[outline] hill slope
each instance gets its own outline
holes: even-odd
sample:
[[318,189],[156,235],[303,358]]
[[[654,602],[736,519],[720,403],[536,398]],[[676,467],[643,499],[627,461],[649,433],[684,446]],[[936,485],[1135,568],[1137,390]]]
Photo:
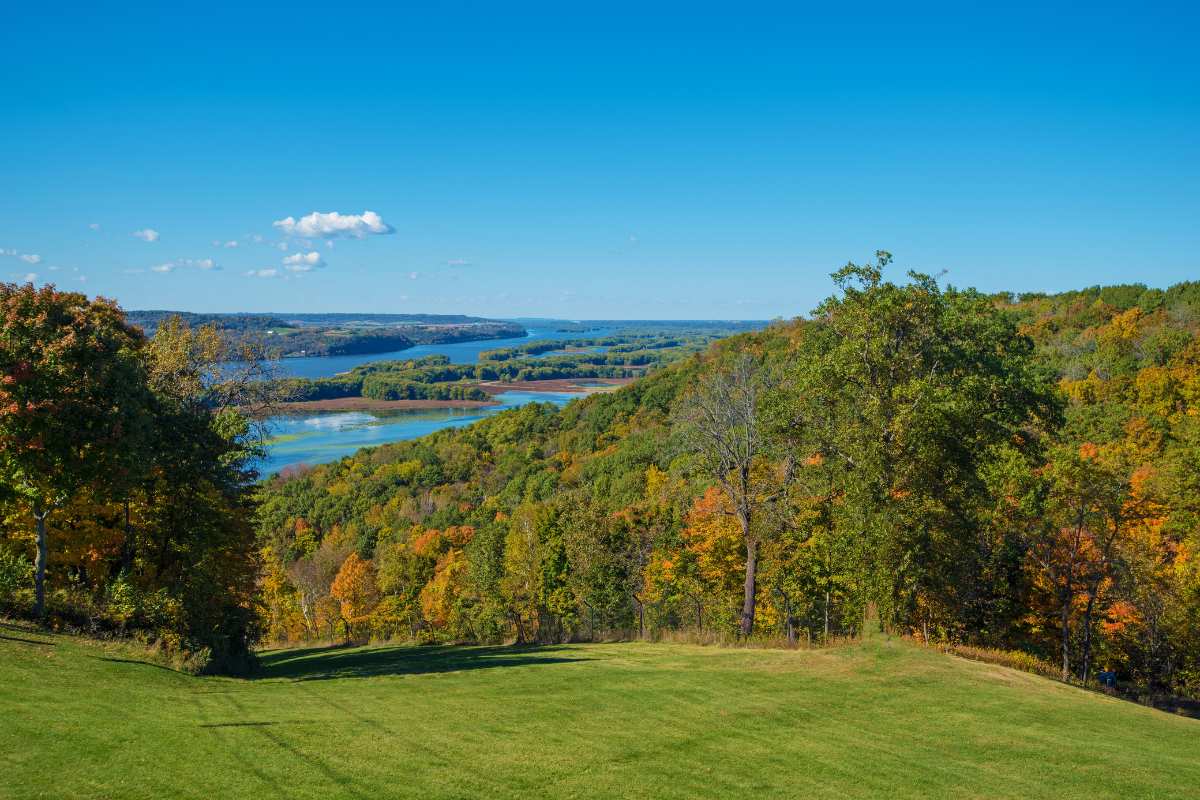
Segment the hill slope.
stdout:
[[829,651],[753,651],[637,643],[520,648],[438,648],[376,647],[347,650],[289,650],[267,653],[265,676],[253,681],[192,677],[127,659],[127,652],[73,639],[3,628],[0,648],[0,797],[336,798],[341,797],[864,797],[1193,798],[1200,781],[1200,724],[1020,673],[948,657],[895,640],[882,639]]

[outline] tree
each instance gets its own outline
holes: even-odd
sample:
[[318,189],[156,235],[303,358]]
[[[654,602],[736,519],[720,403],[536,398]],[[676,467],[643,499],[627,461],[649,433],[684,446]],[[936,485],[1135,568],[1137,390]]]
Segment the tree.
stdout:
[[1056,599],[1058,606],[1062,680],[1071,678],[1072,612],[1080,596],[1085,598],[1083,626],[1084,639],[1080,677],[1086,682],[1090,667],[1092,624],[1097,596],[1103,581],[1110,576],[1115,544],[1124,526],[1123,507],[1128,499],[1128,485],[1119,472],[1103,462],[1095,445],[1087,443],[1077,449],[1066,446],[1058,448],[1046,470],[1048,489],[1045,520],[1039,535],[1031,543],[1031,553]]
[[961,616],[969,594],[978,591],[980,545],[974,520],[987,497],[979,473],[994,444],[1012,442],[1031,450],[1037,440],[1029,431],[1057,425],[1059,407],[1047,374],[1033,363],[1033,343],[982,294],[941,288],[933,277],[909,272],[910,283],[899,285],[882,280],[892,255],[880,250],[873,265],[849,264],[832,276],[841,293],[823,302],[803,335],[786,376],[785,412],[773,415],[773,428],[790,429],[786,439],[802,458],[815,451],[828,460],[840,499],[837,523],[853,527],[862,549],[858,570],[870,596],[888,621],[911,624],[920,605],[941,607],[947,616]]
[[695,389],[683,398],[677,412],[684,436],[691,450],[698,455],[704,472],[721,487],[729,502],[730,512],[737,519],[745,552],[745,566],[740,631],[746,638],[753,633],[757,587],[758,552],[762,533],[756,526],[758,508],[766,498],[755,480],[757,463],[766,456],[767,444],[760,432],[759,403],[766,386],[766,374],[754,356],[743,352],[735,355],[726,363],[703,375]]
[[341,616],[351,632],[364,623],[379,601],[379,594],[376,582],[376,572],[373,563],[360,557],[357,553],[352,552],[343,563],[330,588],[330,596],[340,602]]
[[0,284],[0,482],[27,502],[36,527],[35,612],[40,617],[45,609],[45,577],[48,551],[47,519],[89,483],[117,491],[142,469],[148,398],[141,352],[145,342],[140,332],[126,324],[123,313],[114,302],[56,290],[53,286]]

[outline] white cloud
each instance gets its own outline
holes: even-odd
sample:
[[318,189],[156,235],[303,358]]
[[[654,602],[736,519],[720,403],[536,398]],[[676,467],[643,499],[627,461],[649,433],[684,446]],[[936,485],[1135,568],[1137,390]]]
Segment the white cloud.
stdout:
[[182,268],[191,268],[203,271],[215,271],[220,269],[213,259],[209,258],[199,259],[194,259],[182,258],[150,267],[151,271],[164,274],[172,272],[177,269]]
[[449,266],[454,267],[468,266],[472,263],[468,260],[464,259],[450,259],[445,263]]
[[39,264],[42,260],[42,256],[35,254],[23,254],[19,256],[20,260],[21,260],[29,264]]
[[159,232],[150,228],[146,228],[133,232],[131,235],[146,242],[156,242],[159,238]]
[[352,214],[344,215],[338,212],[313,212],[297,220],[289,216],[272,224],[287,235],[305,238],[320,238],[343,237],[364,238],[369,235],[391,234],[395,230],[385,223],[380,215],[368,210],[360,214]]
[[237,248],[240,244],[235,240],[225,241],[224,246],[226,248]]
[[290,248],[287,242],[280,242],[275,245],[281,251],[286,251]]
[[280,274],[279,270],[272,268],[263,268],[265,269],[251,270],[245,273],[246,275],[251,277],[266,278],[274,278],[279,276]]
[[307,253],[298,253],[286,256],[281,260],[286,269],[295,272],[307,272],[325,265],[320,253],[316,251],[311,251]]
[[263,237],[259,234],[254,234],[249,238],[255,243],[261,243],[264,241]]
[[0,255],[9,256],[17,256],[18,252],[14,249],[6,249],[0,248]]
[[101,225],[98,223],[90,223],[88,226],[91,231],[97,231],[101,229]]
[[38,278],[38,273],[29,272],[24,275],[21,280],[22,283],[31,283],[35,282]]
[[408,274],[409,279],[411,280],[415,280],[419,277],[419,273],[415,271],[413,271]]

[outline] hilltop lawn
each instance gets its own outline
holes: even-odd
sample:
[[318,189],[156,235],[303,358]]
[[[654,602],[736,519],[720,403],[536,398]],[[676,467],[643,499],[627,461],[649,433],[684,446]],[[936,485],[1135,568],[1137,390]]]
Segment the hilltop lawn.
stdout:
[[371,648],[269,652],[260,679],[196,678],[130,659],[130,650],[0,626],[0,798],[449,798],[453,797],[816,798],[1194,798],[1200,795],[1200,724],[1006,669],[968,662],[886,638],[824,652],[739,650],[638,643],[522,648]]

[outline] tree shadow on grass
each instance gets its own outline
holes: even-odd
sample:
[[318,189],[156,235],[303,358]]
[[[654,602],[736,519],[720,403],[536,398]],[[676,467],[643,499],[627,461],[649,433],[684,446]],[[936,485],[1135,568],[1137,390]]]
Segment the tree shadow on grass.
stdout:
[[20,637],[16,637],[0,634],[0,640],[10,641],[20,643],[51,647],[55,646],[53,642],[29,639]]
[[273,651],[260,654],[261,671],[256,677],[306,681],[391,675],[414,675],[509,667],[562,664],[590,660],[576,655],[556,655],[563,651],[558,647],[468,646],[448,646],[430,647],[399,645],[353,648],[328,647]]

